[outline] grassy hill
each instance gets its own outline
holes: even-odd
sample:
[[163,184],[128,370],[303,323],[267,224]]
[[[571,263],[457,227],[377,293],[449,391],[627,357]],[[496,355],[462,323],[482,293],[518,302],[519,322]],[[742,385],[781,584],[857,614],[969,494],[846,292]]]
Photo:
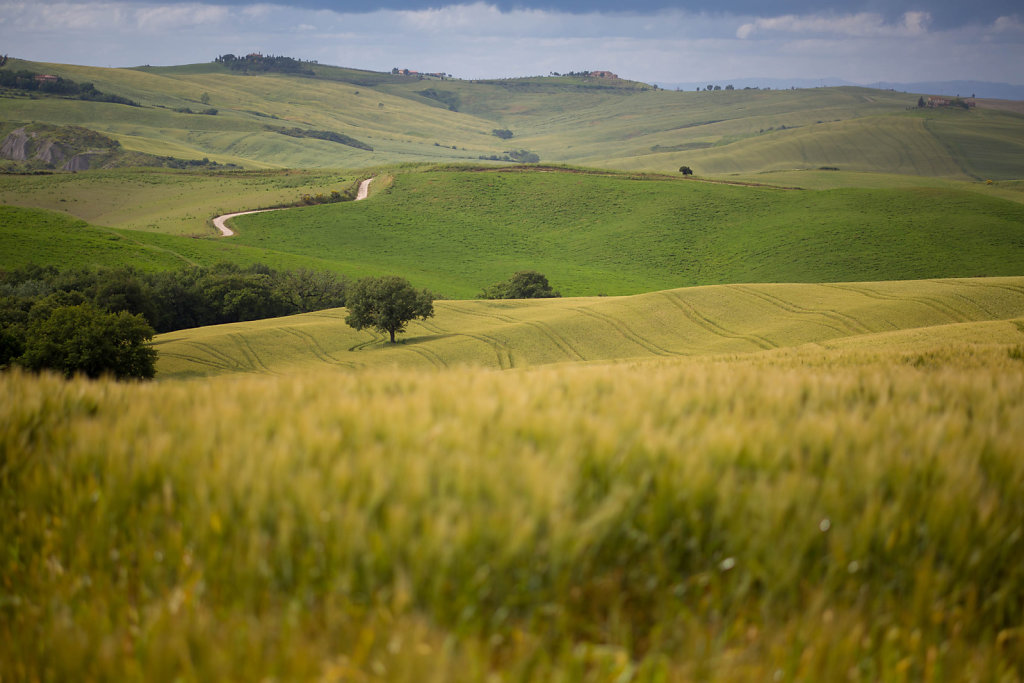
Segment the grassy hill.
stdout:
[[[565,162],[618,168],[673,171],[685,163],[704,175],[822,167],[967,179],[1018,179],[1024,176],[1024,115],[997,109],[912,111],[916,96],[852,87],[781,91],[670,92],[628,81],[570,77],[472,81],[428,79],[313,65],[313,75],[237,73],[215,63],[162,68],[108,69],[11,60],[6,68],[56,74],[138,102],[140,107],[52,98],[0,97],[0,121],[80,125],[117,139],[126,150],[257,167],[352,168],[409,161],[468,160],[523,148],[538,154],[544,162]],[[373,152],[323,140],[290,137],[274,131],[283,127],[345,135],[371,146]],[[506,141],[491,135],[494,129],[511,129],[515,137]],[[181,113],[215,108],[217,115]]]
[[[622,295],[684,286],[741,282],[813,282],[1011,275],[1024,273],[1024,205],[956,186],[804,191],[702,182],[674,177],[605,173],[559,168],[458,168],[397,168],[381,176],[371,200],[299,208],[234,218],[235,238],[220,239],[208,222],[214,214],[297,201],[302,194],[350,188],[360,176],[315,172],[244,172],[116,171],[50,176],[0,176],[0,202],[41,205],[119,229],[121,238],[177,255],[181,261],[211,265],[219,259],[244,265],[260,261],[275,267],[324,269],[353,276],[398,273],[447,297],[469,298],[520,269],[540,270],[566,295]],[[18,253],[8,252],[0,264],[15,265],[22,262],[132,264],[132,252],[84,251],[65,237],[57,221],[20,231]]]
[[[180,331],[157,337],[159,377],[166,378],[242,373],[283,373],[332,367],[345,369],[392,367],[446,368],[466,365],[504,369],[561,363],[745,353],[813,344],[829,348],[850,344],[895,350],[903,348],[908,334],[918,334],[918,341],[1020,343],[1024,313],[1024,280],[1020,277],[811,285],[739,285],[690,288],[625,297],[556,299],[536,301],[437,301],[435,318],[411,323],[400,344],[392,345],[381,335],[353,330],[344,323],[345,310],[332,310],[285,318]],[[963,324],[990,322],[984,327]]]
[[354,172],[292,170],[212,172],[146,168],[139,169],[92,170],[86,173],[41,175],[0,174],[0,204],[60,211],[96,225],[181,236],[214,236],[218,234],[212,225],[211,218],[225,213],[299,203],[303,194],[329,194],[334,190],[343,191],[356,186],[360,176]]

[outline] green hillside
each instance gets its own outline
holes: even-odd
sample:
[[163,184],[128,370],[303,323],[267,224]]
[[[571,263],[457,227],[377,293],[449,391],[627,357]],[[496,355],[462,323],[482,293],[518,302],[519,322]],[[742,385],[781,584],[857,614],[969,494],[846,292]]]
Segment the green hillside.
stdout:
[[[564,295],[623,295],[694,285],[746,282],[815,282],[1013,275],[1024,273],[1024,205],[957,186],[874,189],[788,190],[704,182],[673,177],[589,172],[567,168],[402,168],[379,177],[371,200],[297,208],[234,218],[235,237],[221,238],[209,223],[214,214],[298,201],[302,194],[350,188],[359,176],[312,172],[250,172],[112,171],[46,176],[0,176],[0,201],[59,209],[95,224],[116,227],[123,239],[176,254],[182,261],[210,265],[220,260],[244,265],[261,262],[276,268],[313,268],[355,276],[398,273],[447,297],[470,298],[518,270],[541,270]],[[0,256],[0,265],[76,262],[114,265],[134,263],[131,251],[80,251],[53,223],[20,232],[18,252]]]
[[[473,81],[402,76],[319,65],[309,66],[314,75],[238,73],[214,63],[161,68],[115,69],[24,62],[13,58],[5,68],[58,75],[140,103],[139,107],[47,97],[30,98],[9,93],[0,98],[0,121],[18,124],[36,122],[87,127],[118,140],[127,151],[258,167],[351,168],[402,162],[478,159],[524,148],[545,161],[669,172],[684,164],[705,175],[830,167],[852,170],[983,180],[1024,178],[1024,116],[1008,110],[913,110],[915,95],[850,87],[783,91],[671,92],[629,81],[568,77]],[[327,141],[282,135],[282,127],[331,133],[356,139],[373,151]],[[511,130],[514,136],[506,141],[491,134],[496,129]],[[216,115],[190,113],[209,109]]]
[[369,201],[236,218],[237,243],[276,252],[334,260],[344,272],[382,274],[394,271],[448,296],[471,297],[517,270],[540,270],[566,295],[627,294],[692,285],[737,282],[814,282],[1021,274],[1024,270],[1024,206],[967,192],[935,189],[796,191],[711,184],[677,179],[641,179],[572,172],[436,172],[398,174],[391,189]]
[[345,310],[333,310],[284,318],[172,332],[158,337],[158,378],[170,378],[242,373],[289,373],[301,370],[400,367],[445,368],[470,366],[506,369],[561,363],[745,353],[815,344],[819,347],[898,349],[924,344],[963,343],[1011,343],[1024,341],[1024,277],[815,285],[741,285],[688,288],[627,297],[512,301],[436,301],[434,318],[412,323],[399,344],[391,345],[380,335],[352,330],[344,322]]
[[194,262],[179,253],[164,248],[130,232],[100,228],[62,214],[34,209],[23,209],[0,205],[0,250],[3,268],[15,268],[27,265],[58,265],[68,267],[86,267],[96,265],[116,265],[130,263],[143,270],[166,270],[190,265]]
[[190,236],[214,236],[218,234],[210,222],[213,217],[224,213],[298,203],[304,194],[329,194],[333,190],[343,191],[355,187],[360,176],[353,172],[309,171],[296,170],[212,172],[146,168],[141,169],[91,170],[87,173],[40,175],[0,174],[0,204],[40,208],[63,212],[94,224],[138,231]]

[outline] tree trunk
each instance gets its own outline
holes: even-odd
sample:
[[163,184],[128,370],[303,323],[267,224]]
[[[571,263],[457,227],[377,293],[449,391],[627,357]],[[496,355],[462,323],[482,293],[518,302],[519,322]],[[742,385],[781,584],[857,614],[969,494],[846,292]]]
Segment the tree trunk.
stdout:
[[395,343],[395,331],[393,330],[389,330],[391,343]]

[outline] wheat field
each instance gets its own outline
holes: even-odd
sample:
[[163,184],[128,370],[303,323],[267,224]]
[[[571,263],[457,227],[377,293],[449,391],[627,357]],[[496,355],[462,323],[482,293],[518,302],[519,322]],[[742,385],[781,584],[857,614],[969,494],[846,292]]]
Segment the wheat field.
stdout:
[[[891,333],[906,331],[904,336],[959,341],[1013,341],[1019,334],[1011,319],[1024,317],[1024,278],[971,278],[965,279],[852,283],[731,285],[688,288],[624,297],[599,297],[520,301],[436,301],[434,318],[413,322],[395,346],[373,331],[356,332],[345,324],[343,308],[275,319],[179,331],[157,336],[158,378],[176,378],[242,373],[282,373],[305,369],[340,370],[381,367],[423,368],[478,367],[508,369],[549,364],[748,353],[811,344],[828,347],[844,344],[899,348],[904,338]],[[962,323],[992,323],[982,329]]]
[[883,680],[890,681],[1019,680],[1023,671],[1024,521],[1024,321],[979,323],[976,335],[897,332],[898,344],[818,345],[703,357],[547,366],[525,370],[373,368],[129,384],[4,373],[0,409],[0,537],[4,538],[0,630],[0,675],[4,680],[615,681]]

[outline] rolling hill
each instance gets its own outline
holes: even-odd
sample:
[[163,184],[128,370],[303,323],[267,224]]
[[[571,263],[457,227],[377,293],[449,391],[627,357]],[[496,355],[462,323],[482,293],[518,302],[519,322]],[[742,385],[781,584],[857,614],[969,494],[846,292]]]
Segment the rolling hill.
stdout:
[[[846,170],[910,174],[980,180],[1023,177],[1024,115],[1006,110],[915,110],[916,97],[902,93],[853,87],[776,91],[674,92],[639,83],[598,78],[531,78],[475,82],[386,74],[315,65],[309,74],[239,73],[217,63],[162,68],[110,69],[12,61],[5,67],[61,76],[137,102],[139,107],[47,97],[28,98],[8,91],[0,100],[1,134],[30,122],[88,127],[118,141],[126,151],[235,164],[247,167],[352,168],[412,161],[465,161],[525,148],[545,161],[672,172],[685,163],[704,175],[834,167]],[[362,149],[326,139],[289,136],[281,131],[291,130],[348,137],[372,149]],[[497,128],[514,132],[508,141],[492,135]],[[213,116],[194,112],[216,110]]]
[[380,335],[352,330],[344,322],[345,310],[331,310],[278,319],[209,327],[164,334],[157,338],[159,378],[169,378],[244,373],[285,374],[305,370],[399,367],[444,368],[468,366],[508,369],[548,364],[747,353],[812,344],[824,348],[858,347],[897,350],[909,339],[919,345],[968,342],[1004,344],[1024,341],[1024,280],[1020,277],[810,285],[739,285],[687,288],[626,297],[556,299],[532,301],[437,301],[435,318],[411,323],[401,343],[393,345]]
[[[77,230],[74,239],[99,234],[101,248],[84,250],[57,221],[19,230],[17,250],[0,255],[0,266],[28,262],[122,265],[134,263],[131,251],[107,249],[112,235],[186,262],[210,266],[218,261],[331,271],[354,277],[397,273],[446,297],[468,298],[519,270],[541,270],[563,294],[581,296],[631,294],[685,286],[742,282],[814,282],[1012,275],[1024,272],[1024,206],[964,186],[803,190],[704,182],[678,177],[597,172],[568,167],[411,167],[381,174],[370,201],[304,207],[233,218],[236,237],[220,238],[208,222],[217,213],[268,206],[288,197],[294,203],[305,192],[350,188],[359,176],[314,172],[250,172],[110,171],[50,176],[0,176],[0,202],[38,204],[115,227]],[[28,225],[35,213],[28,210],[17,225]],[[13,221],[19,210],[5,209]]]

